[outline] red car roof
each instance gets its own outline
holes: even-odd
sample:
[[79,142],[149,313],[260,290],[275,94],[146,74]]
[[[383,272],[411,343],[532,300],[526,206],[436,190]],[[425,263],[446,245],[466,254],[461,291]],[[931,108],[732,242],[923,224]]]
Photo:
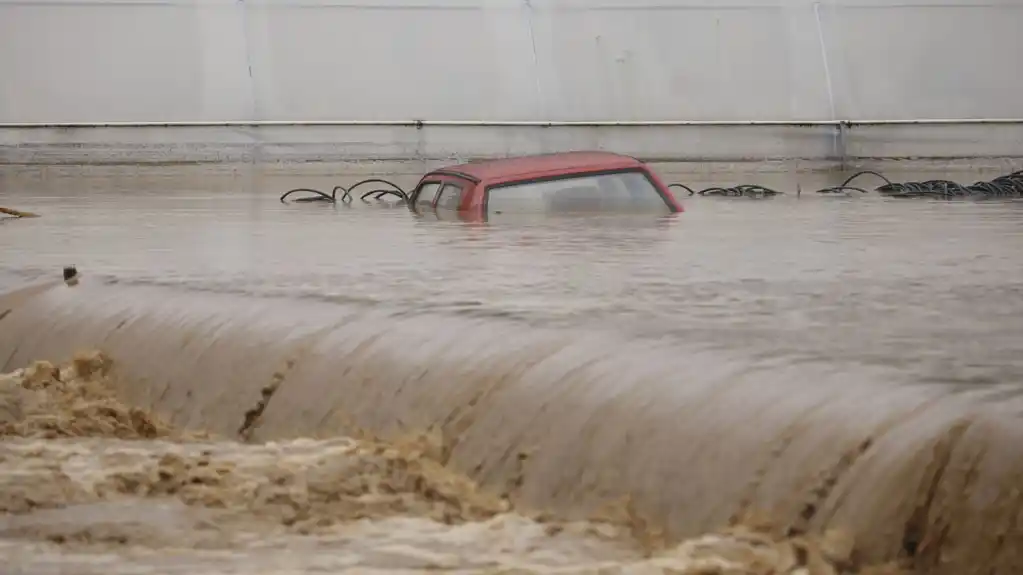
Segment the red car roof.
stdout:
[[441,168],[433,171],[460,174],[476,180],[494,182],[534,178],[565,173],[574,173],[591,171],[625,169],[638,167],[644,165],[638,160],[628,156],[608,152],[592,151],[578,151],[525,156],[470,162]]

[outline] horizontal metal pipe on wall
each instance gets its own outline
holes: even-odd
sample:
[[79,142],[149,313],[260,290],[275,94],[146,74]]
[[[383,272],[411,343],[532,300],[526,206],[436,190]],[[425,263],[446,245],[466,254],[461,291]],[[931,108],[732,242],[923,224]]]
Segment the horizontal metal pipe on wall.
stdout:
[[587,149],[609,150],[653,161],[686,162],[751,162],[801,160],[843,166],[860,159],[941,160],[969,158],[973,161],[997,159],[998,169],[1018,169],[1023,156],[1023,120],[980,118],[960,120],[828,121],[719,121],[607,122],[464,121],[214,122],[127,122],[55,124],[22,124],[18,127],[0,127],[0,164],[206,163],[211,162],[341,162],[469,159]]
[[681,127],[776,126],[799,127],[826,126],[845,127],[866,126],[932,125],[1023,125],[1023,118],[987,118],[951,119],[934,118],[936,119],[886,120],[659,120],[635,121],[545,121],[455,120],[325,120],[291,121],[258,120],[236,121],[180,121],[100,122],[32,123],[0,123],[0,129],[62,129],[85,128],[161,128],[190,127],[335,127],[353,126],[408,127],[641,127]]

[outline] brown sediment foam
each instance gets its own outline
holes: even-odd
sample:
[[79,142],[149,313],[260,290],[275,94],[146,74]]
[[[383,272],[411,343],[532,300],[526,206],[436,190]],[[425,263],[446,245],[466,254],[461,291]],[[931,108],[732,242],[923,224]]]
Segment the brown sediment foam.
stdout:
[[17,366],[37,357],[61,357],[81,347],[99,346],[120,361],[114,384],[128,401],[153,409],[174,424],[233,436],[280,366],[295,362],[251,429],[253,441],[304,436],[328,437],[360,427],[385,436],[406,429],[437,429],[447,441],[451,463],[491,489],[514,491],[519,504],[568,516],[585,517],[609,501],[630,494],[636,514],[668,529],[668,539],[698,535],[747,512],[764,511],[787,533],[849,527],[865,560],[877,562],[904,558],[935,573],[1015,572],[1021,559],[1018,493],[1023,430],[997,408],[931,387],[896,387],[812,365],[737,365],[709,351],[692,350],[684,354],[643,344],[500,323],[432,317],[395,317],[306,302],[287,302],[180,293],[152,288],[117,288],[84,283],[77,288],[48,290],[17,305],[0,332],[0,354]]
[[[437,451],[424,436],[391,443],[340,438],[336,441],[317,444],[305,461],[316,465],[288,465],[288,458],[301,459],[302,444],[283,451],[279,446],[264,445],[255,470],[244,468],[254,462],[219,463],[201,435],[172,429],[155,416],[120,402],[114,397],[105,380],[112,361],[103,353],[78,354],[63,370],[46,361],[34,361],[28,368],[0,377],[4,419],[0,423],[3,438],[46,438],[82,437],[190,440],[159,453],[132,455],[110,451],[108,460],[94,470],[93,480],[70,482],[60,463],[76,448],[67,444],[50,447],[37,442],[22,447],[22,459],[38,458],[49,475],[11,474],[0,481],[0,513],[24,513],[37,508],[96,502],[119,495],[154,497],[176,496],[185,503],[217,508],[247,507],[249,511],[275,513],[287,526],[303,520],[321,526],[343,520],[405,512],[446,522],[484,519],[509,510],[506,501],[479,491],[467,477],[450,472],[431,455]],[[253,480],[263,480],[254,493],[249,492]],[[63,494],[42,493],[54,487]],[[118,464],[118,459],[132,461],[128,466]],[[11,447],[8,457],[20,448]]]
[[119,401],[104,380],[110,365],[109,358],[101,353],[77,354],[69,366],[62,370],[47,361],[36,361],[23,370],[7,376],[0,376],[0,437],[28,437],[51,438],[88,436],[95,435],[134,439],[151,439],[170,435],[170,429],[157,418],[142,410],[128,407]]

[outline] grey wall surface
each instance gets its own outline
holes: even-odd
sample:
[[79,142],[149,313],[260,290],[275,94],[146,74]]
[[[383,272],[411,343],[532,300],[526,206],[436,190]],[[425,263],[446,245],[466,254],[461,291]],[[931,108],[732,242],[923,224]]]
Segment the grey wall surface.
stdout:
[[[0,0],[0,123],[381,120],[630,120],[889,120],[1023,117],[1023,75],[1017,74],[1023,54],[1023,4],[1020,0],[495,0]],[[840,137],[830,128],[637,128],[565,129],[367,127],[325,130],[267,129],[69,130],[9,127],[0,131],[0,160],[20,161],[48,153],[60,158],[83,146],[117,145],[122,154],[162,146],[158,154],[238,153],[272,155],[284,147],[293,155],[484,155],[571,147],[616,146],[622,151],[663,157],[830,157],[836,155],[1023,155],[1023,130],[1017,127],[941,127],[860,128]]]

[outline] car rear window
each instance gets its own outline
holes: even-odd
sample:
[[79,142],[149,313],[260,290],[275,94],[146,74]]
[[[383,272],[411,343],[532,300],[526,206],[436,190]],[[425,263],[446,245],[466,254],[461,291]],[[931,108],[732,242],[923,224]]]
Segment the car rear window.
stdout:
[[635,213],[670,213],[670,208],[651,180],[642,171],[626,171],[612,173],[590,174],[501,185],[488,188],[487,201],[487,213],[539,212],[560,213],[585,212],[614,213],[618,212]]

